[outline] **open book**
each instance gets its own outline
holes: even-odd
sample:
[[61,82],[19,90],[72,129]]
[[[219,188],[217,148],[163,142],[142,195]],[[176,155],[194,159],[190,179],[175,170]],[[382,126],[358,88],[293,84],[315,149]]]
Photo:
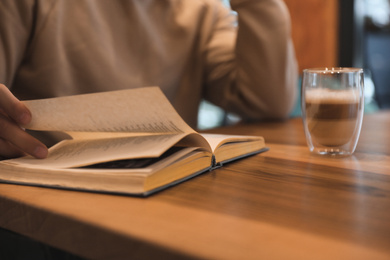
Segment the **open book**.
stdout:
[[58,143],[49,149],[49,156],[45,159],[35,159],[30,156],[14,159],[0,161],[0,181],[13,183],[102,192],[130,194],[144,196],[180,182],[228,162],[266,150],[263,137],[253,136],[237,136],[206,134],[198,134],[184,122],[158,87],[141,88],[29,101],[23,101],[33,114],[33,121],[24,128],[39,131],[63,131],[70,137]]

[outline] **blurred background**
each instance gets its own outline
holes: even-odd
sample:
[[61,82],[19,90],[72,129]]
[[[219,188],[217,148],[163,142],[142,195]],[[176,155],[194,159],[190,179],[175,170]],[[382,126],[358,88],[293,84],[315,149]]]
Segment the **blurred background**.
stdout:
[[[321,67],[360,67],[364,69],[365,75],[365,113],[372,113],[382,109],[390,109],[390,0],[284,0],[290,12],[292,23],[292,35],[295,46],[300,74],[304,68]],[[218,108],[206,102],[202,102],[199,115],[199,129],[205,129],[215,127],[223,124],[235,122],[239,119],[227,114]],[[291,117],[300,116],[299,99]],[[221,0],[228,6],[230,0]]]

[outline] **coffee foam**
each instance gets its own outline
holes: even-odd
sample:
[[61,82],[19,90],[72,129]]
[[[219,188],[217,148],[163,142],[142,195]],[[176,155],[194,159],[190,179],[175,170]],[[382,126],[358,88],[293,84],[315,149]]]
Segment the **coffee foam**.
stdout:
[[343,104],[358,103],[359,101],[359,91],[355,89],[351,90],[334,90],[318,88],[319,89],[307,89],[305,93],[305,96],[306,102],[315,103],[328,103],[337,104],[341,103]]

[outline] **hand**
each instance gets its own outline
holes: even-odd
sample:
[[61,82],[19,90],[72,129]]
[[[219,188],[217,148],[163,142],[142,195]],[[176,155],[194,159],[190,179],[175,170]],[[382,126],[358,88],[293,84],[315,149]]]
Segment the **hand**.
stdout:
[[24,125],[29,123],[32,117],[30,112],[27,107],[14,96],[4,84],[0,84],[0,158],[14,158],[28,154],[38,158],[45,158],[48,153],[47,147],[42,143],[24,131],[19,125]]

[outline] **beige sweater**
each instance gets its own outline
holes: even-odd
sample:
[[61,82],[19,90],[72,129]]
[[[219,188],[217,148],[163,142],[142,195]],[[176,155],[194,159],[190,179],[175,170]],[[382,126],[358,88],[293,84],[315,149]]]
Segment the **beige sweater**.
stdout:
[[281,0],[232,0],[231,5],[238,14],[238,30],[236,15],[226,8],[217,0],[0,0],[0,82],[6,84],[19,99],[32,99],[155,85],[159,85],[180,114],[191,126],[195,126],[199,102],[204,98],[228,111],[235,113],[246,119],[280,118],[288,115],[296,100],[297,65],[290,35],[290,23],[287,9]]

